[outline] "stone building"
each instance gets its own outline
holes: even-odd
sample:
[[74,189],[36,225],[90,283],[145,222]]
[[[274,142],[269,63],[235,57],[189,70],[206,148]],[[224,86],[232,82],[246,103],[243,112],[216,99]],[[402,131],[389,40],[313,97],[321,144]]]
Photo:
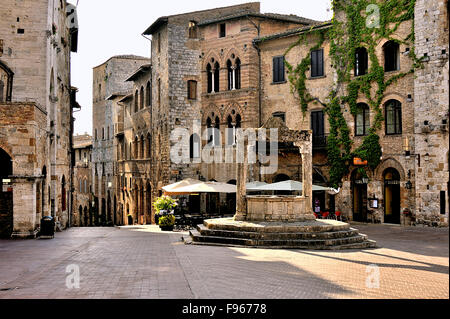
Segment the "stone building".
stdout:
[[[384,68],[384,79],[399,77],[387,87],[375,108],[369,106],[370,100],[361,91],[356,98],[356,111],[354,115],[346,102],[341,105],[343,117],[348,127],[352,153],[357,150],[371,131],[371,124],[378,120],[377,106],[382,109],[381,115],[383,119],[376,131],[382,151],[380,163],[374,168],[370,169],[356,157],[351,158],[346,164],[349,172],[343,176],[338,196],[315,192],[313,197],[320,199],[322,210],[340,210],[349,220],[401,224],[448,225],[448,182],[449,178],[448,153],[449,84],[448,77],[448,2],[437,1],[415,2],[415,18],[403,21],[390,36],[398,42],[385,38],[380,39],[373,48],[376,58]],[[330,162],[327,138],[330,133],[330,92],[336,85],[338,77],[334,61],[330,52],[331,43],[328,37],[321,43],[320,34],[332,29],[333,25],[330,21],[313,28],[302,28],[255,39],[255,43],[262,52],[262,113],[264,119],[280,115],[291,129],[313,129],[313,174],[314,184],[330,184]],[[302,110],[299,93],[304,92],[291,85],[291,79],[297,75],[285,66],[284,59],[295,69],[305,58],[309,57],[304,83],[310,99],[306,99],[306,111]],[[368,57],[367,49],[363,47],[355,49],[355,61],[349,76],[352,81],[370,72],[373,59]],[[423,69],[414,67],[413,42],[403,40],[411,33],[413,21],[416,33],[415,55],[423,61]],[[279,170],[289,178],[298,179],[295,170],[289,169],[281,161]],[[338,96],[346,96],[348,87],[344,85],[337,92]],[[336,10],[335,17],[346,22],[343,12]],[[377,84],[372,84],[370,91],[371,96],[376,96]]]
[[126,82],[131,82],[133,86],[130,94],[123,96],[119,95],[115,98],[119,112],[117,122],[119,127],[116,133],[117,149],[117,157],[118,167],[117,174],[118,196],[120,204],[118,208],[121,213],[123,223],[127,223],[127,216],[132,214],[134,223],[143,224],[151,224],[151,145],[152,141],[151,134],[151,118],[152,114],[150,110],[152,104],[151,69],[151,64],[144,64],[126,79]]
[[130,55],[124,55],[120,56],[115,56],[93,69],[93,136],[92,159],[92,175],[94,199],[94,203],[93,212],[95,225],[116,224],[117,203],[115,179],[117,167],[116,162],[114,130],[116,111],[113,107],[113,101],[109,97],[120,92],[125,92],[132,87],[131,83],[125,82],[127,76],[143,64],[149,63],[147,58]]
[[74,182],[73,197],[73,205],[72,212],[73,210],[72,226],[93,226],[93,214],[91,202],[92,202],[92,170],[91,166],[92,156],[92,136],[85,134],[83,135],[77,135],[73,137],[73,151],[75,159],[75,163],[73,177]]
[[[259,59],[257,50],[251,45],[254,38],[298,27],[311,25],[314,21],[293,15],[265,14],[260,13],[260,4],[256,2],[159,18],[143,34],[152,36],[151,107],[150,113],[151,127],[149,134],[151,138],[151,182],[145,190],[151,189],[151,200],[161,194],[161,187],[188,177],[204,180],[236,183],[236,171],[233,164],[205,164],[198,161],[202,147],[215,138],[213,134],[204,139],[201,132],[207,128],[218,128],[224,137],[227,127],[231,132],[235,128],[259,127],[261,123],[259,107],[258,78]],[[170,133],[177,128],[190,128],[191,162],[176,164],[170,161]],[[189,202],[194,210],[213,211],[233,209],[233,198],[202,195],[202,199],[191,197]],[[219,208],[219,203],[230,203],[229,207]],[[233,137],[228,137],[232,147]],[[142,135],[134,138],[141,139]]]
[[[258,2],[158,18],[143,34],[152,36],[151,63],[136,69],[127,79],[133,83],[133,88],[110,96],[117,110],[116,153],[119,164],[116,173],[117,193],[124,222],[129,213],[138,224],[154,222],[150,204],[161,192],[163,186],[187,178],[230,183],[236,183],[236,164],[206,163],[200,159],[206,145],[235,147],[235,128],[259,128],[274,118],[279,118],[292,130],[313,130],[313,184],[339,188],[339,193],[314,192],[313,197],[319,201],[321,210],[341,211],[345,219],[380,223],[448,225],[448,2],[443,0],[410,2],[416,14],[401,20],[388,37],[381,36],[368,48],[363,45],[350,51],[355,53],[346,66],[339,65],[329,33],[339,26],[349,27],[353,22],[336,1],[335,19],[341,24],[314,21],[293,15],[261,14]],[[255,167],[248,172],[249,181],[257,180],[271,182],[302,179],[302,163],[298,149],[289,144],[279,143],[280,151],[278,170],[271,175],[260,175]],[[234,212],[235,200],[232,196],[203,195],[189,197],[190,210],[212,213]],[[178,128],[188,128],[190,137],[183,150],[189,152],[189,162],[174,163],[170,157],[171,147],[178,141],[170,140],[171,132]],[[378,98],[377,82],[364,87],[365,80],[382,68],[384,83],[389,83]],[[348,143],[333,149],[335,141],[348,134]],[[344,165],[342,175],[336,183],[336,168]],[[342,70],[348,70],[348,81],[339,80]],[[341,29],[344,43],[349,39],[348,29]],[[356,96],[347,96],[357,83],[359,87]],[[416,43],[410,40],[414,21]],[[400,5],[398,14],[412,13]],[[336,49],[348,54],[341,42]],[[370,143],[375,137],[377,146],[372,149]],[[438,31],[429,36],[429,26]],[[370,157],[369,162],[358,153]],[[215,127],[221,134],[212,133]],[[340,104],[333,104],[339,98]]]
[[72,183],[71,142],[73,122],[72,111],[73,107],[79,107],[75,100],[76,89],[70,85],[70,54],[77,51],[77,31],[76,8],[65,1],[38,1],[26,0],[22,1],[4,0],[0,8],[0,151],[2,188],[0,192],[0,232],[2,236],[26,238],[35,237],[39,229],[41,217],[45,215],[55,216],[59,230],[70,226],[71,211],[70,192]]

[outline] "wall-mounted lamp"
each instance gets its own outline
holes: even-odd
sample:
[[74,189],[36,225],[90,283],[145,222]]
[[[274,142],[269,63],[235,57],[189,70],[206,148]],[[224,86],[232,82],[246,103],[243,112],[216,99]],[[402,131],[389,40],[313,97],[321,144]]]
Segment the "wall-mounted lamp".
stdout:
[[424,159],[425,161],[429,161],[429,158],[430,156],[427,152],[424,156]]
[[403,149],[405,153],[405,156],[408,157],[411,155],[410,148],[409,138],[408,137],[404,137],[403,142]]

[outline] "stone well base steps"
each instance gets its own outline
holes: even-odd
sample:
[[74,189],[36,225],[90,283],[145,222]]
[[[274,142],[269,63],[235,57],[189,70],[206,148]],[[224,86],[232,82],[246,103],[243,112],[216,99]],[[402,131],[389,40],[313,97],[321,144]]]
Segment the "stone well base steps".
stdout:
[[190,231],[190,238],[184,238],[186,244],[248,247],[271,248],[300,249],[323,250],[356,249],[371,248],[376,247],[376,242],[368,239],[367,235],[359,234],[357,229],[351,228],[349,224],[331,220],[321,220],[306,222],[289,223],[275,222],[238,222],[229,217],[223,219],[206,220],[203,225],[198,225],[196,230]]

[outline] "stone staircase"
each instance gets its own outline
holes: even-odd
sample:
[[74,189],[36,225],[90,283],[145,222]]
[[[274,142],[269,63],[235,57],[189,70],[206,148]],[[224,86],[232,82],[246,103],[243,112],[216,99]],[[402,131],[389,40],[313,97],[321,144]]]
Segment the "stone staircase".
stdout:
[[214,220],[206,220],[203,225],[198,225],[196,230],[190,230],[190,238],[184,238],[186,244],[227,246],[238,247],[279,248],[288,249],[334,250],[345,249],[357,249],[372,248],[376,247],[376,242],[368,239],[367,235],[360,234],[358,230],[353,228],[348,224],[332,220],[322,220],[299,223],[253,222],[237,222],[232,219],[216,219]]

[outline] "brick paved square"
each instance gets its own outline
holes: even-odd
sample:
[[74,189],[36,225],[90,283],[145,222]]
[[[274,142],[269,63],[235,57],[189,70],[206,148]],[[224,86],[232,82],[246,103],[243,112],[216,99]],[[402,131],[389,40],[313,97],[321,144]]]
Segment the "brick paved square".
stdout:
[[[354,298],[358,299],[375,298],[387,299],[420,298],[449,298],[449,238],[448,229],[425,228],[410,228],[386,225],[353,225],[376,241],[380,248],[363,250],[325,251],[237,248],[184,245],[181,241],[182,233],[160,232],[158,227],[148,226],[140,229],[100,228],[74,228],[56,235],[54,240],[0,241],[0,299],[112,298],[165,299],[190,299],[195,298],[232,299],[236,298],[265,299],[327,299]],[[66,288],[67,269],[68,265],[78,265],[80,273],[80,289],[70,289]],[[376,265],[379,272],[379,288],[367,287],[368,269],[370,265]]]

